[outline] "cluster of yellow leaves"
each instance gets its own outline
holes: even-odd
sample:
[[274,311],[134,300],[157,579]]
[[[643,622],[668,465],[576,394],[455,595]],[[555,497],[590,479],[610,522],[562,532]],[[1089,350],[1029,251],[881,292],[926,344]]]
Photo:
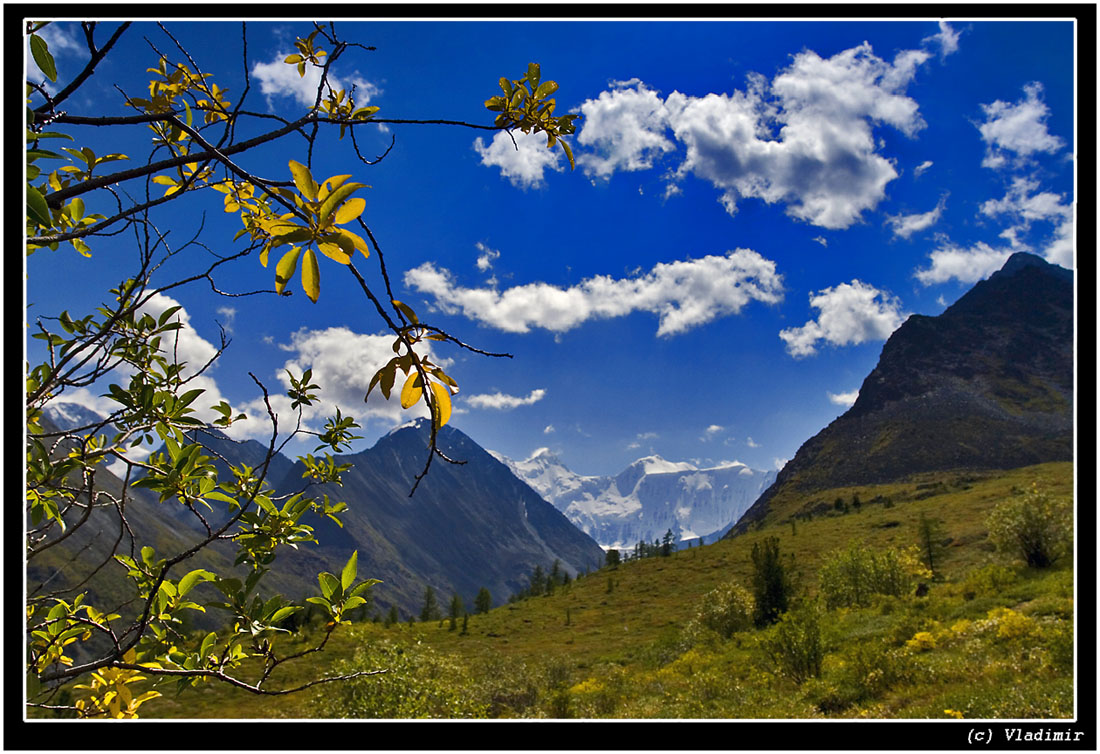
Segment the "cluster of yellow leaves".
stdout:
[[[138,718],[137,709],[145,702],[161,696],[160,692],[151,689],[135,697],[130,685],[146,679],[138,670],[115,667],[107,667],[91,673],[89,684],[78,684],[73,687],[87,692],[86,697],[76,701],[75,706],[86,716],[92,717],[103,716],[116,719],[127,719]],[[123,663],[132,664],[136,662],[136,652],[132,647],[123,657]],[[148,663],[148,667],[160,667],[154,663]]]
[[[395,339],[392,348],[396,355],[372,377],[364,401],[368,399],[375,386],[379,386],[384,398],[389,399],[399,370],[407,376],[400,394],[401,408],[409,409],[423,398],[429,406],[434,427],[438,429],[447,424],[452,412],[451,396],[459,391],[458,384],[438,366],[427,357],[418,355],[413,347],[424,340],[441,341],[447,340],[446,336],[430,331],[421,325],[415,312],[405,303],[395,300],[391,302],[404,318],[407,324],[399,328],[399,336]],[[402,354],[401,347],[407,343],[406,353]],[[425,391],[425,376],[427,376],[427,391]]]

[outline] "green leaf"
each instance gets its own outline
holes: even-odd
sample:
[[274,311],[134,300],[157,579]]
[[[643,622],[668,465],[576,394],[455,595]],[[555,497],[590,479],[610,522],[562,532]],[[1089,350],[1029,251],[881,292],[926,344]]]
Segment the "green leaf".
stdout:
[[27,209],[28,213],[38,224],[48,228],[52,227],[53,221],[47,204],[42,194],[34,187],[28,185],[26,190],[27,202]]
[[538,63],[529,63],[527,71],[527,80],[533,90],[535,90],[539,87],[540,81],[540,67]]
[[357,574],[357,550],[353,552],[342,571],[341,576],[341,586],[344,591],[348,590],[354,582]]
[[180,579],[178,586],[178,592],[181,597],[186,594],[200,581],[212,581],[216,578],[215,574],[202,569],[198,569],[190,572]]
[[558,84],[553,81],[546,81],[539,85],[535,92],[535,98],[540,100],[552,94],[558,90]]
[[318,261],[315,253],[311,247],[306,247],[302,268],[302,281],[303,289],[312,302],[316,303],[319,296],[319,272]]
[[39,68],[50,81],[56,82],[57,78],[57,73],[54,59],[48,48],[47,42],[34,33],[30,37],[30,48],[33,59]]
[[330,600],[340,587],[340,583],[335,576],[327,572],[322,572],[318,577],[319,585],[322,593],[326,600]]

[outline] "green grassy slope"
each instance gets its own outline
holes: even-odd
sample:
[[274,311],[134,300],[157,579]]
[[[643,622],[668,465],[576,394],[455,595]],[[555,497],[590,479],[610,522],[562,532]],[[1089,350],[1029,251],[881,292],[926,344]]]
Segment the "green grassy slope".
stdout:
[[[438,716],[679,718],[936,717],[1066,717],[1072,714],[1072,563],[1043,571],[1029,570],[992,551],[984,521],[995,504],[1034,482],[1057,497],[1073,495],[1073,464],[1053,463],[991,474],[931,474],[897,484],[838,489],[776,501],[763,525],[733,539],[590,573],[552,596],[532,598],[470,617],[466,633],[433,623],[409,625],[356,624],[337,633],[323,656],[291,670],[282,685],[289,686],[328,671],[390,666],[391,673],[340,687],[330,685],[287,697],[261,697],[218,686],[146,703],[145,717],[279,717]],[[703,594],[731,579],[750,585],[752,544],[775,535],[805,597],[816,594],[819,568],[827,554],[857,540],[873,550],[917,544],[920,514],[941,519],[945,545],[941,576],[925,597],[879,598],[868,608],[827,610],[820,621],[825,656],[820,677],[798,683],[780,673],[763,648],[776,628],[743,631],[724,641],[712,635],[687,641],[683,631]],[[845,514],[833,507],[838,496],[849,505]]]

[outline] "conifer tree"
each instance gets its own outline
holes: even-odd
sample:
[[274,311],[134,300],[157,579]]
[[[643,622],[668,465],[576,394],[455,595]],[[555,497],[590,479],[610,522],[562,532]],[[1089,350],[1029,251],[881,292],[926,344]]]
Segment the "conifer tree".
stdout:
[[475,598],[475,608],[476,612],[481,614],[488,613],[492,606],[492,599],[490,591],[486,587],[482,587],[477,594]]
[[439,619],[441,615],[434,590],[430,585],[425,589],[424,604],[420,616],[420,621],[423,622]]
[[759,628],[776,622],[781,614],[787,611],[793,589],[790,578],[781,559],[778,538],[773,536],[754,544],[751,553],[754,569],[752,580],[755,603],[754,621]]

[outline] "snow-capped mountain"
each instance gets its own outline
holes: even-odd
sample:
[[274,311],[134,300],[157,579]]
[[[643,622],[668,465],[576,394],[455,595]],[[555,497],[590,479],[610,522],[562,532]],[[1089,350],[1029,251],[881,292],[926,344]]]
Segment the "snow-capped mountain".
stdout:
[[711,541],[730,527],[775,479],[776,471],[759,471],[737,462],[701,469],[687,462],[670,462],[658,456],[640,458],[616,476],[584,476],[572,472],[548,449],[542,448],[524,461],[515,461],[494,453],[516,475],[549,501],[578,527],[606,548],[631,548],[639,541],[650,543],[662,539],[670,529],[677,541],[701,537]]

